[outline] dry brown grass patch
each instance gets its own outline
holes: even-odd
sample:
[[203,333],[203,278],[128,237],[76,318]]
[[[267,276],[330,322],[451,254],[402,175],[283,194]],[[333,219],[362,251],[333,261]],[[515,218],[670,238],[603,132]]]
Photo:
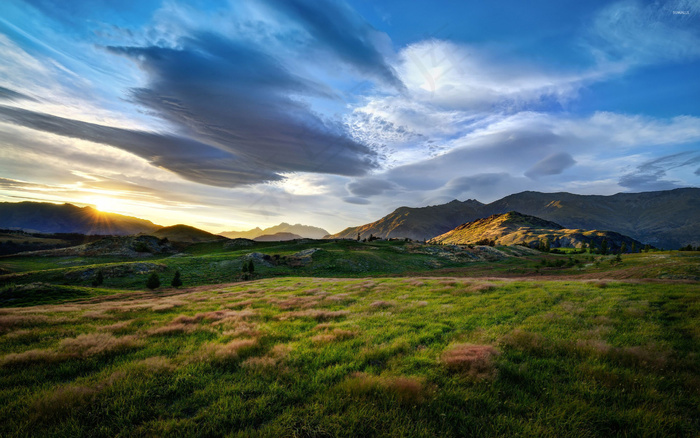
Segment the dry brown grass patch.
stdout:
[[44,323],[48,321],[48,318],[44,315],[24,315],[8,314],[0,315],[0,332],[9,331],[17,327],[24,327]]
[[282,368],[282,364],[291,350],[290,346],[283,344],[278,344],[273,347],[267,355],[258,357],[251,357],[242,362],[241,366],[252,371],[258,371],[256,372],[274,370],[277,372],[285,372],[287,371],[286,367]]
[[415,279],[411,279],[413,280],[406,280],[405,283],[412,286],[417,287],[421,287],[425,285],[426,284],[422,281]]
[[117,332],[125,330],[134,320],[130,320],[120,321],[113,324],[104,326],[98,327],[98,330],[114,332]]
[[388,301],[378,300],[380,301],[375,301],[370,304],[370,307],[375,308],[387,308],[395,306],[395,303]]
[[178,334],[185,333],[190,333],[200,329],[198,326],[193,325],[189,324],[177,323],[171,323],[164,326],[151,329],[146,333],[153,336],[164,335]]
[[238,322],[233,325],[231,330],[227,330],[222,333],[224,336],[245,337],[251,337],[255,338],[260,336],[260,332],[257,325],[255,324],[242,321],[243,322]]
[[336,302],[340,302],[354,300],[346,293],[341,293],[339,294],[331,295],[327,297],[326,296],[326,300]]
[[230,308],[236,308],[247,307],[253,304],[257,303],[257,301],[255,300],[248,299],[246,300],[240,301],[232,303],[228,303],[225,307]]
[[397,399],[400,403],[411,404],[419,403],[425,400],[426,396],[426,387],[420,379],[413,377],[402,376],[390,377],[385,377],[375,376],[361,372],[354,372],[348,379],[343,382],[342,387],[348,392],[356,396],[360,396],[381,391],[389,394]]
[[131,349],[141,345],[141,341],[134,336],[125,336],[117,338],[110,334],[104,333],[92,333],[88,334],[82,334],[75,338],[70,338],[62,340],[59,347],[63,352],[80,357],[87,357],[95,355]]
[[276,305],[279,309],[284,310],[289,310],[299,308],[310,308],[314,307],[319,304],[319,299],[315,296],[293,296],[283,299],[272,298],[268,300],[271,304]]
[[203,346],[198,357],[201,360],[228,361],[237,359],[257,348],[260,345],[258,339],[236,339],[225,344],[208,343]]
[[11,353],[0,358],[0,365],[5,366],[11,366],[35,364],[39,363],[48,364],[65,360],[69,357],[66,353],[61,353],[51,350],[34,349],[19,353]]
[[94,398],[99,390],[88,386],[68,385],[59,388],[41,397],[34,402],[32,406],[36,419],[40,419],[44,420],[48,419],[55,420],[68,414],[79,408],[89,404]]
[[132,369],[142,372],[151,373],[158,373],[170,371],[174,370],[175,366],[170,362],[170,360],[162,356],[153,356],[131,364]]
[[502,342],[506,345],[518,349],[534,352],[541,352],[547,350],[551,347],[550,342],[540,334],[525,331],[523,330],[517,329],[502,338]]
[[471,285],[470,285],[468,289],[471,293],[485,293],[490,292],[498,288],[499,287],[495,284],[491,283],[475,283]]
[[443,364],[451,371],[462,373],[478,379],[493,378],[496,374],[496,367],[493,359],[501,353],[495,347],[488,345],[458,344],[447,350],[443,354],[441,359]]
[[276,316],[277,320],[284,320],[298,318],[310,318],[315,319],[318,321],[324,321],[341,318],[347,316],[350,312],[346,310],[331,311],[327,311],[315,309],[310,309],[302,311],[288,312]]
[[113,316],[105,313],[103,310],[98,310],[94,311],[87,311],[82,314],[83,319],[84,318],[96,320],[103,319],[109,319],[113,318]]
[[347,330],[339,329],[334,329],[333,331],[324,333],[311,337],[312,342],[319,344],[328,343],[345,340],[349,339],[355,336],[355,332]]

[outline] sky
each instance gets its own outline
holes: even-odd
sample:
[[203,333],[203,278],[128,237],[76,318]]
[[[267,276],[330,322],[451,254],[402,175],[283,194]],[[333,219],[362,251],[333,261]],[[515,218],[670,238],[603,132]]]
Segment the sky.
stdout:
[[485,203],[525,190],[605,195],[700,186],[700,1],[557,1],[254,0],[206,1],[142,0],[0,1],[0,201],[68,202],[148,219],[162,225],[185,223],[214,232],[272,226],[283,221],[323,227],[330,232],[376,220],[401,206],[417,207],[473,198]]

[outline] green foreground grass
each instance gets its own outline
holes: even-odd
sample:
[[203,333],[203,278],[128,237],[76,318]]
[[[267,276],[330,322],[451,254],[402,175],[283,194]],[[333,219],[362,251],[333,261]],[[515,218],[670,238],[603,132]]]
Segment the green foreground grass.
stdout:
[[67,303],[0,309],[0,436],[509,436],[697,436],[700,431],[700,343],[700,306],[698,283],[566,280],[561,281],[423,277],[356,279],[288,277],[235,284],[153,292],[112,292]]

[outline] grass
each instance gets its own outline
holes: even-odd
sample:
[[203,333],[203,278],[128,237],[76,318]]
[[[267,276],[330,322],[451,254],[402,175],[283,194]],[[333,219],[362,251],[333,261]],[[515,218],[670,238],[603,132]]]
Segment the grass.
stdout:
[[[0,308],[0,436],[497,436],[698,436],[700,397],[699,355],[700,302],[697,282],[604,280],[540,277],[526,279],[423,276],[399,278],[269,278],[244,283],[152,292],[100,292],[66,301]],[[636,268],[636,260],[630,260],[627,268]]]

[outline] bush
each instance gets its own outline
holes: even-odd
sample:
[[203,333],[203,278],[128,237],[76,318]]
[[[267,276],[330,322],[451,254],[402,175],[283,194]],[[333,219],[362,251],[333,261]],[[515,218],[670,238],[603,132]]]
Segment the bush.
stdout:
[[158,275],[154,272],[149,276],[149,277],[146,284],[147,287],[152,290],[157,288],[160,287],[160,280]]

